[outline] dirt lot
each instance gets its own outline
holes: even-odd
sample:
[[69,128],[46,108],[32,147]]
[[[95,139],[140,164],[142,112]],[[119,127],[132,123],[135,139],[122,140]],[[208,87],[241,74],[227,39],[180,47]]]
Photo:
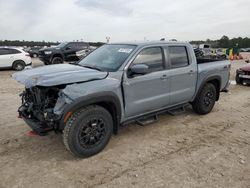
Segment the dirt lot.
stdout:
[[[17,118],[16,110],[20,103],[20,99],[18,95],[24,87],[9,78],[13,71],[0,71],[0,78],[0,129],[0,187],[127,187],[240,187],[244,188],[250,187],[250,87],[231,85],[230,92],[222,94],[220,101],[216,103],[214,110],[210,114],[203,116],[196,115],[190,108],[184,113],[176,116],[162,115],[157,123],[142,127],[135,125],[122,129],[118,135],[112,137],[110,142],[103,152],[93,157],[86,159],[77,159],[65,150],[60,135],[51,134],[45,137],[29,137],[26,133],[30,130],[21,119]],[[245,61],[234,61],[232,65],[231,79],[234,78],[235,69],[243,65]],[[36,66],[41,64],[38,60],[34,60]]]

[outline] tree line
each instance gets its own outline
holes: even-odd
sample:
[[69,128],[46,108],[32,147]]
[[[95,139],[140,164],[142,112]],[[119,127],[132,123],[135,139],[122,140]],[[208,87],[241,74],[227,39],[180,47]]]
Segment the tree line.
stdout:
[[[209,44],[214,48],[229,48],[236,47],[236,46],[240,48],[250,48],[250,38],[247,37],[243,38],[241,37],[229,39],[229,37],[224,35],[220,39],[216,40],[212,40],[208,39],[206,41],[200,40],[196,41],[192,41],[189,43],[197,45],[202,44]],[[38,46],[48,46],[57,45],[61,42],[56,42],[36,41],[29,41],[21,40],[23,41],[17,40],[0,40],[0,46],[25,46],[29,47]],[[89,42],[90,45],[98,47],[104,44],[105,43],[99,42]]]
[[200,40],[198,41],[192,41],[189,43],[198,45],[201,44],[209,44],[214,48],[231,48],[235,47],[244,48],[250,48],[250,38],[247,37],[243,38],[241,37],[229,39],[229,37],[224,35],[220,39],[216,40],[212,40],[208,39],[205,41]]
[[[0,46],[25,46],[29,47],[40,46],[49,46],[47,47],[57,45],[61,42],[56,41],[58,42],[54,42],[38,41],[30,41],[20,40],[22,41],[18,40],[0,40]],[[90,46],[94,46],[98,47],[104,44],[105,43],[99,42],[89,42]]]

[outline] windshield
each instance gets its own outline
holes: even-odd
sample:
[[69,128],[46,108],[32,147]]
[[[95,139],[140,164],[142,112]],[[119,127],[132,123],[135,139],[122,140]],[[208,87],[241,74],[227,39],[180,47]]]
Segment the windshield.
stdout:
[[104,45],[94,51],[87,56],[79,62],[79,65],[98,69],[102,71],[106,71],[113,72],[117,70],[121,66],[136,47],[137,46],[131,45],[119,45],[114,44],[110,45]]
[[64,42],[60,43],[60,44],[55,47],[57,48],[63,48],[67,43],[68,42]]

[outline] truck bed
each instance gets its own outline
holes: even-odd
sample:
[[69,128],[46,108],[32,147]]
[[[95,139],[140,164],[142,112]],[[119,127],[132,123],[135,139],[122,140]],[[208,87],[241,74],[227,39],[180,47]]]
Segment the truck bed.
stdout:
[[209,77],[219,77],[221,81],[221,85],[220,88],[221,90],[227,87],[228,83],[229,75],[230,75],[229,71],[230,67],[230,62],[227,60],[211,60],[210,58],[210,61],[205,61],[198,63],[197,61],[198,71],[198,75],[197,88],[200,88],[201,85],[203,80],[205,80]]

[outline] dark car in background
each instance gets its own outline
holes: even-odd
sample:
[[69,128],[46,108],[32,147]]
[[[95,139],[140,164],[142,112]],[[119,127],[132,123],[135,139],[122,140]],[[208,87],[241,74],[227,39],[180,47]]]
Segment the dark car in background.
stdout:
[[89,44],[85,42],[64,42],[55,47],[49,48],[47,48],[39,50],[39,59],[44,62],[44,64],[48,65],[51,64],[60,64],[64,62],[65,61],[69,62],[72,61],[77,61],[80,59],[78,55],[77,56],[77,52],[90,49],[89,48]]
[[35,58],[38,57],[39,49],[40,51],[41,47],[32,47],[28,50],[27,51],[30,55],[30,56]]

